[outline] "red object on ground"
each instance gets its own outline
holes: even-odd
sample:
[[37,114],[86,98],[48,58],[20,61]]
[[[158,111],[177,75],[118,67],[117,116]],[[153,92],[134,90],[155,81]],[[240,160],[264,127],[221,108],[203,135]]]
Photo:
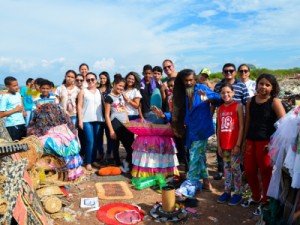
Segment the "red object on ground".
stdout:
[[134,210],[140,214],[141,218],[142,221],[144,217],[144,213],[135,206],[129,204],[121,203],[112,203],[103,206],[98,210],[96,215],[99,220],[106,224],[111,225],[124,225],[124,223],[121,223],[115,219],[115,215],[120,212],[127,210]]

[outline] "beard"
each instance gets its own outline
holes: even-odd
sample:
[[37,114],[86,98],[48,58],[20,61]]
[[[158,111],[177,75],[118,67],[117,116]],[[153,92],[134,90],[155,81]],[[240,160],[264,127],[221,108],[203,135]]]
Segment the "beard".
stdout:
[[194,94],[194,87],[187,87],[186,90],[186,95],[190,98],[192,98]]

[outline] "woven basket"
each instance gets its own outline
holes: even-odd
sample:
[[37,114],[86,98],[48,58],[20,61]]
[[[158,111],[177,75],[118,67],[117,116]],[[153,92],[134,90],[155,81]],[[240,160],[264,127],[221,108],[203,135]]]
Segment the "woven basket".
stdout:
[[7,200],[2,198],[0,200],[0,215],[4,215],[8,210],[9,208],[9,204]]
[[52,214],[52,213],[56,213],[59,212],[62,207],[62,202],[58,197],[54,196],[48,196],[43,199],[43,204],[45,211]]
[[39,189],[36,191],[39,197],[42,198],[46,196],[54,196],[52,195],[60,196],[64,196],[63,192],[61,190],[58,186],[47,186],[49,187],[44,187]]
[[33,188],[36,190],[39,187],[40,183],[40,171],[41,171],[38,167],[34,166],[29,172],[29,175],[33,184]]
[[36,163],[36,167],[45,171],[46,180],[52,180],[67,181],[68,179],[68,169],[64,161],[59,157],[52,154],[45,154],[39,159],[38,159]]
[[40,158],[42,151],[42,145],[38,138],[35,136],[31,135],[31,136],[25,138],[17,142],[18,143],[26,143],[28,146],[29,148],[30,149],[24,152],[20,152],[20,156],[23,158],[27,158],[28,160],[28,164],[26,168],[27,170],[31,170],[32,168],[35,164],[38,158]]

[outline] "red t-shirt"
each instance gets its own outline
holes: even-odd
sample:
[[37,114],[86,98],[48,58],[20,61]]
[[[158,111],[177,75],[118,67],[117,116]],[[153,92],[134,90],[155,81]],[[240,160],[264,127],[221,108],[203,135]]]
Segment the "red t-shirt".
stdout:
[[219,108],[218,113],[218,117],[219,131],[220,145],[222,149],[228,150],[232,150],[235,146],[237,144],[239,129],[239,122],[238,115],[236,110],[237,106],[240,103],[236,102],[234,102],[226,107],[223,103]]

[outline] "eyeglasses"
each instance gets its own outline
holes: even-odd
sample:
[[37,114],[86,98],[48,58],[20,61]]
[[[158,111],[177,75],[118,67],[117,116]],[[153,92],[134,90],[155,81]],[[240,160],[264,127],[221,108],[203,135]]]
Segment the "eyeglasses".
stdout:
[[236,70],[233,69],[229,69],[231,70],[226,70],[222,71],[226,74],[229,73],[232,73]]
[[249,70],[239,70],[239,73],[245,73],[249,72]]
[[94,82],[96,80],[93,78],[89,79],[87,79],[85,80],[89,83],[90,82]]
[[76,82],[83,82],[83,79],[76,79]]
[[164,66],[163,69],[166,70],[168,68],[169,69],[173,66],[171,65],[167,65],[169,66]]

